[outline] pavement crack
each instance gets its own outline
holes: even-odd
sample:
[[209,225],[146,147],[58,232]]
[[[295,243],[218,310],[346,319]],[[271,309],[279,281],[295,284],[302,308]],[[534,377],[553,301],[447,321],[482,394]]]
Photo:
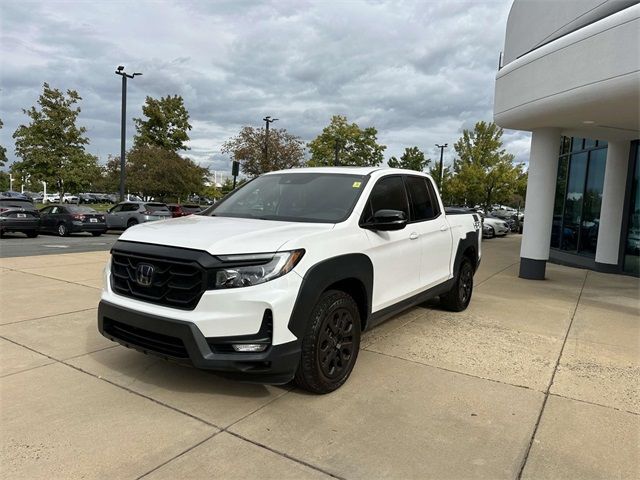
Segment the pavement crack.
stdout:
[[551,376],[549,382],[545,391],[543,401],[531,436],[518,472],[517,480],[521,480],[529,456],[546,406],[555,377],[575,318],[589,273],[588,269],[585,274],[579,294],[566,332]]

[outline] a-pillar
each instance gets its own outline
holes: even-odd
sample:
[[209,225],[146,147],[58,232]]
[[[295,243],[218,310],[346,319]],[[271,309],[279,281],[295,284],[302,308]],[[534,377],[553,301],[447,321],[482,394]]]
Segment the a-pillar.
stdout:
[[553,128],[541,128],[532,132],[525,210],[526,210],[520,258],[520,264],[519,277],[527,279],[541,280],[545,278],[546,263],[549,257],[549,253],[558,166],[561,133],[559,129]]
[[604,184],[596,251],[596,269],[605,272],[617,272],[620,246],[620,239],[623,217],[623,213],[630,145],[629,141],[609,141],[608,146],[604,180]]

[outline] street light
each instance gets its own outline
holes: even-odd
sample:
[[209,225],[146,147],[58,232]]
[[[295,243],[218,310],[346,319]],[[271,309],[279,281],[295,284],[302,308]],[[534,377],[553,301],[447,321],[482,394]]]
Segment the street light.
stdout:
[[125,66],[118,66],[115,74],[122,76],[122,87],[121,132],[121,144],[120,167],[121,168],[120,175],[120,187],[119,191],[120,195],[120,202],[124,201],[125,183],[125,147],[126,125],[126,102],[127,80],[129,78],[133,79],[135,76],[139,76],[143,74],[138,72],[131,74],[127,74],[124,70]]
[[265,149],[265,165],[268,164],[268,147],[269,133],[269,129],[270,123],[272,123],[279,120],[280,119],[275,118],[275,119],[270,116],[266,116],[263,120],[266,124],[266,128]]
[[439,185],[438,186],[441,194],[442,194],[443,174],[443,150],[449,146],[446,142],[444,145],[435,144],[436,147],[440,149],[440,161],[439,165],[440,173]]

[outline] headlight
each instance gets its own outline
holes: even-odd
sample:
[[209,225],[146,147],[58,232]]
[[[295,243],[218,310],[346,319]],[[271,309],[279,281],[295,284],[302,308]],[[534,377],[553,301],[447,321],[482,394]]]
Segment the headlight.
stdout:
[[230,267],[222,267],[214,271],[210,283],[210,288],[219,289],[245,287],[264,283],[284,275],[292,270],[303,256],[305,250],[294,250],[290,251],[262,254],[232,255],[217,257],[225,263],[229,263]]

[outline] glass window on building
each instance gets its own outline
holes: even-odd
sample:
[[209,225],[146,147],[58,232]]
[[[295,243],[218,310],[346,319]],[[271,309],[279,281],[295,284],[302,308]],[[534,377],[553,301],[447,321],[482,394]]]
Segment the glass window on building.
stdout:
[[639,142],[635,141],[632,147],[636,151],[633,159],[634,165],[632,165],[633,173],[629,203],[629,216],[624,248],[624,262],[623,266],[625,271],[636,275],[640,275],[640,187],[639,183],[640,153],[640,147]]
[[551,243],[551,247],[571,253],[595,257],[600,217],[607,150],[606,143],[601,143],[596,140],[577,138],[571,139],[571,149],[569,154],[566,148],[567,142],[565,137],[562,142],[557,179]]

